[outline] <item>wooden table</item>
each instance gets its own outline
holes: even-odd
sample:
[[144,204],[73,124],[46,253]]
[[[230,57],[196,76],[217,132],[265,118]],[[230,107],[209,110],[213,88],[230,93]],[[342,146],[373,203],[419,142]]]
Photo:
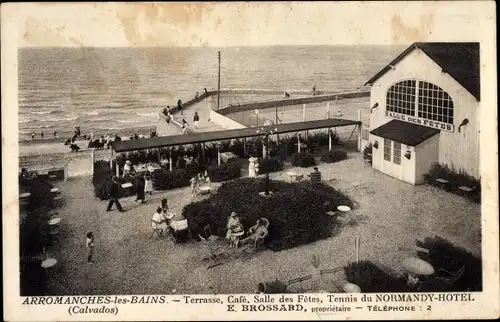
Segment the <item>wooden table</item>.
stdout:
[[27,198],[31,196],[31,193],[27,192],[20,194],[19,198],[20,197],[22,199]]
[[405,259],[402,263],[402,266],[408,271],[413,274],[426,276],[434,274],[434,269],[432,265],[425,261],[419,258],[415,257]]
[[54,258],[48,258],[42,262],[41,265],[42,268],[46,269],[54,267],[57,263],[57,260]]
[[225,153],[220,153],[221,159],[222,162],[226,163],[232,159],[236,159],[237,157],[234,153],[230,152],[223,152]]
[[286,173],[290,178],[290,182],[293,182],[295,180],[298,175],[298,173],[291,171],[290,172],[286,172]]

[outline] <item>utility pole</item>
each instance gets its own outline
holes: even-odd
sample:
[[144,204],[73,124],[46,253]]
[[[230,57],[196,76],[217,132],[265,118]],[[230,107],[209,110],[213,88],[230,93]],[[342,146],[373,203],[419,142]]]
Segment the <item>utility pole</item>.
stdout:
[[218,84],[217,101],[217,109],[221,108],[220,107],[220,79],[221,61],[221,54],[219,50],[218,52]]

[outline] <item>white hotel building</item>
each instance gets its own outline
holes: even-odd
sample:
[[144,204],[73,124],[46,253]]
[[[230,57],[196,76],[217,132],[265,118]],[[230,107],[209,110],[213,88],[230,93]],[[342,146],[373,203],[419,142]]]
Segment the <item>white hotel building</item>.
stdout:
[[373,145],[372,158],[373,168],[398,179],[413,184],[420,184],[433,163],[439,163],[453,168],[457,171],[461,170],[479,179],[480,83],[479,43],[415,43],[398,56],[388,65],[367,82],[371,87],[370,141]]

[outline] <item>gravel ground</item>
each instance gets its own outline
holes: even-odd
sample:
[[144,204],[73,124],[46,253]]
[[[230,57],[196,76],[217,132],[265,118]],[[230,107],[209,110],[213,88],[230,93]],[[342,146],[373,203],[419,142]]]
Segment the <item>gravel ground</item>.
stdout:
[[[333,164],[318,164],[324,181],[349,195],[359,205],[350,213],[354,223],[332,234],[331,238],[288,250],[277,252],[265,250],[250,254],[243,252],[231,253],[222,265],[207,270],[208,263],[202,259],[206,253],[200,243],[173,244],[172,240],[151,238],[151,218],[160,200],[165,197],[169,199],[169,204],[173,212],[180,213],[184,205],[190,202],[190,189],[186,188],[157,193],[144,205],[136,204],[133,197],[121,199],[126,213],[105,212],[106,202],[97,200],[93,195],[93,189],[90,177],[77,178],[59,184],[66,202],[59,211],[62,218],[60,243],[55,245],[49,253],[59,261],[57,268],[49,273],[49,294],[151,294],[188,293],[251,293],[255,291],[257,283],[276,279],[287,280],[315,272],[311,262],[313,253],[320,257],[320,268],[331,268],[345,265],[355,259],[354,242],[355,237],[361,238],[360,259],[370,260],[384,267],[401,272],[400,263],[404,258],[416,254],[412,249],[414,240],[437,234],[467,249],[478,256],[481,252],[480,207],[460,197],[426,185],[414,187],[375,171],[363,161],[360,153],[350,153],[349,159]],[[92,229],[96,238],[95,265],[87,265],[85,257],[85,232]],[[271,174],[271,179],[290,180],[286,174],[292,167],[288,164],[283,171]],[[300,173],[307,174],[312,170],[292,168]]]

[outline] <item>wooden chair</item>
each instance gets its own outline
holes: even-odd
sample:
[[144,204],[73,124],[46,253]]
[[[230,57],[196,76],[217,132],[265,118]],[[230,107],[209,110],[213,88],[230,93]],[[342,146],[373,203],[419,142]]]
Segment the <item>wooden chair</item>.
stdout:
[[204,227],[204,232],[206,240],[211,241],[209,242],[217,241],[219,238],[219,236],[215,235],[212,234],[211,228],[210,224],[209,224]]
[[156,236],[158,238],[163,236],[163,229],[159,228],[157,228],[157,225],[158,223],[152,220],[152,233],[151,238],[154,238]]
[[225,253],[225,250],[219,245],[214,245],[214,244],[210,242],[202,236],[198,234],[198,235],[207,254],[203,259],[208,259],[211,263],[207,269],[215,266],[221,264],[219,260]]
[[312,275],[308,275],[306,276],[305,276],[293,279],[288,281],[287,284],[288,285],[287,287],[294,284],[299,283],[300,286],[299,291],[303,293],[303,292],[307,291],[304,288],[302,283],[304,282],[312,279]]
[[458,279],[462,277],[465,271],[465,266],[462,266],[457,272],[453,273],[448,271],[444,269],[439,269],[437,270],[435,279],[449,285],[453,285]]

